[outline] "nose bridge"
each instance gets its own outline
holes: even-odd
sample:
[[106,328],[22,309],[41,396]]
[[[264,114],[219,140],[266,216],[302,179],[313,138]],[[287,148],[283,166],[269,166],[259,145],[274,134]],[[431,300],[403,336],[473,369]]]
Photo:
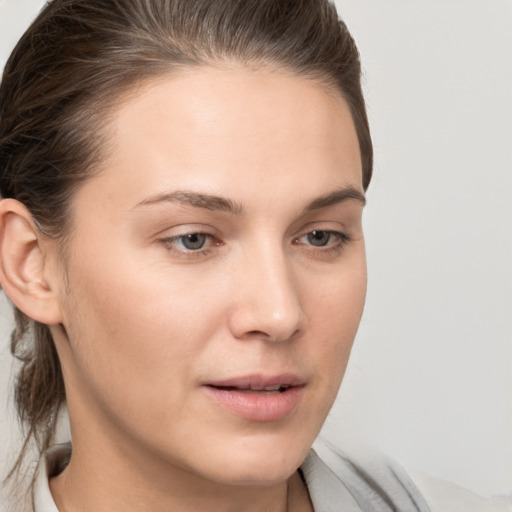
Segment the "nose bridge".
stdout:
[[274,341],[284,341],[290,338],[304,327],[305,317],[297,284],[294,279],[292,263],[286,255],[281,244],[272,244],[268,243],[261,245],[257,251],[253,251],[243,259],[241,271],[244,277],[239,283],[240,288],[236,294],[238,298],[234,322],[235,329],[238,337],[243,337],[259,335]]

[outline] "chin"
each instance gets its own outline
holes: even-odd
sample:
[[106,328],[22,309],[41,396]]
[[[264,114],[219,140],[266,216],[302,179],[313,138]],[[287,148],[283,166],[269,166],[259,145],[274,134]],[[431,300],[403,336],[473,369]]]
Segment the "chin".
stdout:
[[280,483],[290,478],[302,463],[308,452],[312,443],[309,439],[301,441],[291,435],[284,438],[277,436],[264,436],[260,438],[247,438],[235,440],[227,446],[217,445],[217,450],[210,450],[208,460],[203,459],[203,472],[209,474],[209,479],[229,485],[259,485],[266,486]]
[[264,459],[255,460],[249,459],[233,461],[233,464],[227,463],[222,469],[222,473],[217,477],[217,481],[228,485],[243,486],[270,486],[279,484],[289,479],[299,467],[302,461],[299,462],[282,457],[278,458],[274,457],[275,458],[263,460]]

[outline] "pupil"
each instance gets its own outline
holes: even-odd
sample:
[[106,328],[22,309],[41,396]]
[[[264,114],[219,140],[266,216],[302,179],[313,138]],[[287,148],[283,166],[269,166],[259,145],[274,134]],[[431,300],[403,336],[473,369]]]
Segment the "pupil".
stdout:
[[315,246],[325,246],[329,241],[330,237],[330,233],[326,231],[322,231],[318,230],[320,231],[312,231],[312,232],[308,234],[308,242]]
[[190,234],[183,237],[183,244],[187,249],[192,250],[196,250],[200,249],[204,246],[206,239],[205,235],[198,233],[193,233],[195,234]]

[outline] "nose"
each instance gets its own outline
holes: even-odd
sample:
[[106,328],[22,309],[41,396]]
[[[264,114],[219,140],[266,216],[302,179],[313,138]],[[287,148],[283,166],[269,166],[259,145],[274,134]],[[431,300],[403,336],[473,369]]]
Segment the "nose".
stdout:
[[303,310],[297,282],[294,278],[292,266],[282,251],[268,250],[252,254],[237,270],[234,286],[235,290],[233,294],[234,302],[229,321],[232,334],[238,339],[245,339],[258,338],[273,342],[282,342],[294,338],[303,331],[306,325],[306,316]]

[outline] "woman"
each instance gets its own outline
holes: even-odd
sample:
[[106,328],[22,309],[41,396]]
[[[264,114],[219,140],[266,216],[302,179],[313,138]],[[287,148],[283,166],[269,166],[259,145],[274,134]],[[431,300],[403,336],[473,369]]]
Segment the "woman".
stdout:
[[[309,450],[337,394],[363,308],[366,277],[361,217],[372,168],[372,147],[360,85],[358,52],[347,30],[328,1],[53,0],[21,39],[7,64],[1,87],[0,281],[15,307],[17,326],[12,339],[13,351],[22,361],[15,394],[20,415],[38,446],[42,457],[32,491],[35,511],[196,510],[278,511],[377,510],[429,510],[414,484],[399,468],[387,462],[372,467],[337,456],[331,469]],[[58,414],[65,404],[69,412],[73,446],[51,447]]]

